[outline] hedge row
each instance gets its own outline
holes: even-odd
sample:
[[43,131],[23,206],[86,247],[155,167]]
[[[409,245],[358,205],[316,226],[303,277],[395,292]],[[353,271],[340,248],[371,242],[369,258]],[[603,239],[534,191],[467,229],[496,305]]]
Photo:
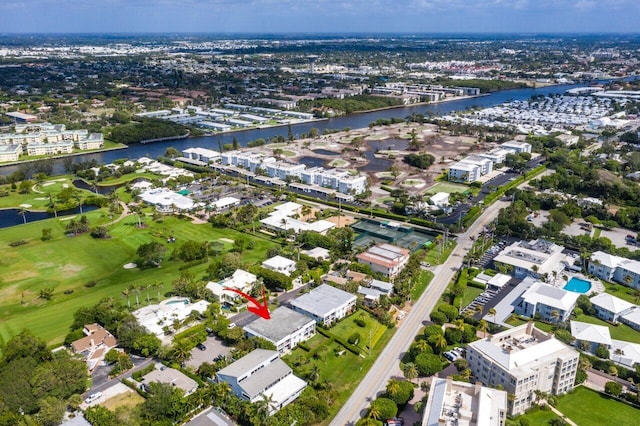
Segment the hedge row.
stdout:
[[317,330],[319,333],[326,337],[334,340],[340,344],[348,350],[358,356],[360,356],[360,349],[356,346],[327,331],[320,327],[318,327]]

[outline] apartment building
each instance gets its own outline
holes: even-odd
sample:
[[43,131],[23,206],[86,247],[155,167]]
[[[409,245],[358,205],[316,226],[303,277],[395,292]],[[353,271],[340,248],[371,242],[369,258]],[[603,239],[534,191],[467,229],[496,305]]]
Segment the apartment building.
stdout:
[[599,251],[593,253],[590,259],[588,267],[588,272],[593,275],[606,281],[619,283],[635,289],[640,288],[640,261],[628,259],[603,252]]
[[573,389],[578,364],[579,352],[556,339],[551,334],[535,328],[533,321],[478,341],[473,342],[468,345],[466,358],[476,379],[490,386],[502,385],[508,393],[515,395],[509,403],[509,415],[518,415],[525,412],[535,400],[535,391],[538,390],[555,395],[563,394]]
[[568,320],[571,313],[575,307],[580,294],[576,292],[568,291],[537,281],[532,284],[520,297],[515,304],[515,311],[517,314],[531,318],[538,317],[543,320],[549,322],[563,322]]
[[422,426],[441,426],[446,425],[469,426],[501,426],[505,424],[507,409],[507,393],[501,390],[485,387],[479,382],[472,384],[464,382],[453,381],[450,377],[444,378],[432,377],[428,399],[425,408],[422,422]]
[[269,397],[271,401],[269,406],[270,414],[274,413],[296,399],[302,392],[306,386],[306,382],[293,374],[291,368],[279,358],[279,352],[263,349],[257,349],[216,373],[216,381],[220,383],[224,382],[229,384],[233,393],[240,398],[253,403],[265,397]]
[[449,166],[448,177],[450,181],[471,183],[479,179],[481,177],[493,171],[493,162],[491,159],[478,156],[470,156]]
[[563,253],[564,247],[542,239],[527,242],[522,240],[514,243],[500,251],[493,261],[497,267],[503,266],[512,270],[515,278],[522,278],[530,276],[538,279],[546,274],[550,274],[555,271],[560,273],[568,263],[573,264],[573,258],[569,257]]
[[372,247],[356,256],[359,263],[370,266],[373,271],[378,272],[391,279],[395,278],[404,268],[408,262],[410,253],[408,249],[395,246],[390,244],[384,243]]
[[290,306],[296,311],[305,314],[312,318],[319,324],[330,326],[350,313],[355,309],[357,297],[352,294],[326,284],[322,284],[309,292],[297,298],[290,301]]
[[306,341],[315,335],[315,330],[316,322],[308,316],[293,310],[282,305],[270,313],[270,320],[258,318],[243,328],[248,337],[259,337],[271,342],[275,345],[277,351],[281,354],[285,354],[289,352],[300,342]]

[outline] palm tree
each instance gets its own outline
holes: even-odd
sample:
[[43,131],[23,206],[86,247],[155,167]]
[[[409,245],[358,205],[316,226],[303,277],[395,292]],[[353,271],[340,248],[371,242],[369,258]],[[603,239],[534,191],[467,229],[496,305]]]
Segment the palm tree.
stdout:
[[382,414],[378,405],[375,402],[371,404],[367,417],[372,419],[379,420]]
[[422,339],[416,341],[415,346],[420,353],[422,353],[428,350],[429,346],[429,344],[426,340]]
[[488,312],[492,317],[493,319],[492,323],[496,324],[495,323],[495,316],[497,312],[495,309],[496,308],[490,308]]
[[130,307],[130,300],[129,295],[130,297],[130,290],[129,288],[125,288],[122,292],[123,296],[124,296],[127,298],[127,302],[129,309]]
[[488,323],[484,320],[480,320],[478,326],[478,330],[483,332],[483,338],[486,338],[486,333],[488,329]]
[[152,286],[157,290],[157,294],[158,302],[160,299],[160,291],[164,286],[165,285],[161,282],[156,280]]
[[386,390],[387,394],[394,396],[400,391],[400,384],[398,380],[390,380],[387,385]]
[[414,363],[408,363],[404,365],[404,369],[403,371],[406,378],[411,381],[411,380],[416,379],[419,375],[419,373]]
[[619,363],[621,363],[621,359],[622,355],[625,355],[625,353],[621,348],[617,348],[614,350],[614,354],[619,356]]
[[320,368],[315,364],[314,363],[309,373],[308,374],[309,379],[313,382],[315,382],[319,379],[320,373]]
[[149,289],[150,285],[148,284],[141,284],[140,283],[139,288],[141,292],[146,291],[147,299],[147,303],[150,304]]
[[137,285],[136,284],[132,284],[129,286],[129,290],[133,292],[135,294],[136,300],[136,306],[139,306],[139,297],[140,291]]
[[178,340],[174,342],[172,350],[172,356],[175,361],[180,364],[187,360],[191,357],[191,349],[188,344],[187,340]]
[[434,335],[435,337],[430,338],[432,344],[435,351],[436,350],[439,354],[444,349],[445,349],[447,345],[447,341],[444,335],[438,333]]
[[26,209],[24,207],[20,207],[19,213],[18,214],[22,215],[23,221],[25,225],[27,223],[26,218]]
[[556,323],[558,322],[560,318],[560,314],[557,310],[553,310],[550,315],[552,319],[552,321]]

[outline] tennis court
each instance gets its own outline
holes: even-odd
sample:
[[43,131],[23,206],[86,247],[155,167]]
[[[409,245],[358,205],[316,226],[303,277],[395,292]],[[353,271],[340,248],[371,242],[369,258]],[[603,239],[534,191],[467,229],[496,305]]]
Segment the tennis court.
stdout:
[[466,192],[470,190],[470,188],[464,185],[457,184],[448,182],[439,182],[427,189],[426,194],[434,194],[439,192],[452,193],[462,193]]

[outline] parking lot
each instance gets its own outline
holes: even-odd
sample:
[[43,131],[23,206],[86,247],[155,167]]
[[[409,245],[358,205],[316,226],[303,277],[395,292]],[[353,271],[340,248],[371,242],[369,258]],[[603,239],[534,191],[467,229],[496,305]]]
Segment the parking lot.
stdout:
[[226,345],[222,340],[215,336],[209,336],[203,343],[207,350],[201,350],[196,347],[191,350],[191,358],[185,362],[186,365],[197,369],[203,362],[212,363],[216,357],[221,355],[225,356],[229,355],[232,347]]

